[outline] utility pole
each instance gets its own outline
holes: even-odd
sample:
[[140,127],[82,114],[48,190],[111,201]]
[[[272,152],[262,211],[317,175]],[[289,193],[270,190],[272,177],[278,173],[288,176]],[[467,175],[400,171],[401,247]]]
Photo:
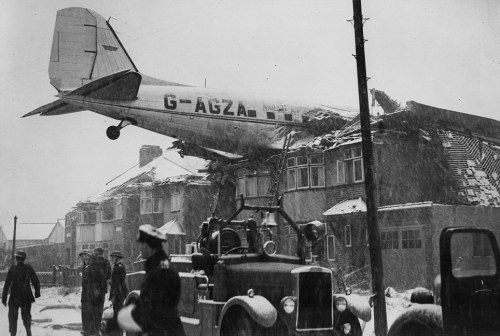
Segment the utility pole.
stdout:
[[14,219],[14,229],[13,234],[12,251],[12,265],[16,264],[15,263],[15,251],[16,235],[17,217],[15,214]]
[[382,260],[380,238],[377,221],[377,211],[375,201],[375,193],[373,171],[373,157],[372,142],[370,124],[370,111],[369,107],[364,45],[365,42],[363,32],[363,20],[361,4],[361,0],[353,0],[353,14],[355,34],[356,55],[358,82],[358,87],[362,144],[366,199],[367,197],[367,221],[372,279],[372,286],[373,290],[376,295],[374,301],[374,320],[375,334],[378,336],[383,336],[387,335],[387,320],[383,278],[383,265]]

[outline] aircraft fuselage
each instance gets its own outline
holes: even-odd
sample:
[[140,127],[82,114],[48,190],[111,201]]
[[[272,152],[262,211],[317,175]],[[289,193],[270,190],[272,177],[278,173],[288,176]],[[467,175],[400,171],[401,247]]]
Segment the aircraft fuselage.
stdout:
[[305,131],[305,125],[303,121],[306,113],[315,108],[288,104],[287,102],[257,98],[246,95],[231,95],[224,91],[193,87],[141,85],[136,100],[110,100],[91,98],[83,96],[64,96],[61,100],[75,106],[88,110],[119,120],[133,120],[134,125],[162,134],[198,145],[222,150],[230,152],[238,152],[237,148],[248,146],[279,149],[282,145],[282,139],[285,133]]

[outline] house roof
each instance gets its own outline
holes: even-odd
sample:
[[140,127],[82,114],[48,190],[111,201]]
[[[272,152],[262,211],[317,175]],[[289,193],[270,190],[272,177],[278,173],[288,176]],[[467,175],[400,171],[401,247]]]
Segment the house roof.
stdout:
[[[351,213],[366,212],[366,203],[360,198],[356,199],[346,200],[338,203],[331,208],[324,212],[323,215],[327,216],[338,215],[343,215]],[[424,202],[420,202],[400,204],[382,206],[378,207],[377,211],[381,212],[414,209],[421,208],[428,208],[432,207],[434,203],[430,201],[426,201]]]
[[209,161],[201,159],[196,157],[188,156],[181,157],[176,150],[166,150],[164,154],[154,159],[146,165],[139,167],[139,164],[135,165],[111,180],[97,192],[93,195],[88,197],[85,202],[98,202],[104,198],[108,197],[112,194],[114,190],[134,184],[141,183],[161,183],[190,181],[190,183],[204,183],[207,173],[202,173],[199,171],[208,168]]
[[166,223],[161,227],[158,230],[167,235],[186,235],[182,226],[178,223],[176,219],[175,219]]
[[[57,223],[18,223],[16,226],[16,240],[43,240],[48,238]],[[10,224],[11,225],[5,225],[2,227],[3,231],[7,238],[7,240],[13,240],[13,230],[14,226]]]
[[361,212],[367,212],[366,204],[361,197],[356,199],[345,200],[336,204],[332,207],[323,213],[324,216],[341,215],[352,213]]

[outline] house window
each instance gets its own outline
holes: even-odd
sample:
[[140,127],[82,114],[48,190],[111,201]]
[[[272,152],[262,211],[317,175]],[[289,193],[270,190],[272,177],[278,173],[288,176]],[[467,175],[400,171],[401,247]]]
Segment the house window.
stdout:
[[245,178],[245,182],[246,196],[250,197],[254,197],[258,196],[257,189],[257,177],[256,175],[254,176],[249,176]]
[[311,187],[324,187],[325,185],[324,170],[324,156],[322,155],[311,155],[310,158],[310,175],[311,179],[310,183]]
[[122,198],[119,198],[114,200],[114,219],[122,219],[123,217],[123,213]]
[[246,178],[242,177],[237,180],[236,197],[238,200],[240,194],[246,196],[245,179]]
[[327,238],[327,254],[328,260],[333,261],[335,260],[335,236],[333,235],[328,235]]
[[260,167],[256,170],[250,170],[246,169],[240,172],[240,176],[237,183],[236,196],[239,197],[240,193],[247,197],[269,196],[271,181],[271,169],[268,167]]
[[473,251],[474,257],[486,257],[493,256],[492,250],[491,247],[490,242],[487,235],[483,234],[474,234],[473,237]]
[[153,198],[152,203],[153,210],[152,208],[153,212],[154,213],[161,213],[162,211],[162,198]]
[[360,182],[364,181],[363,161],[361,147],[357,147],[355,148],[350,148],[344,152],[344,167],[342,167],[344,178],[343,176],[344,181],[341,181],[340,178],[341,174],[339,166],[339,161],[337,161],[337,183],[347,183]]
[[421,245],[420,230],[416,229],[414,230],[403,230],[402,233],[402,247],[403,249],[416,248],[421,248],[422,246]]
[[91,223],[95,223],[97,218],[96,213],[96,211],[79,211],[77,214],[77,223],[80,224]]
[[352,245],[351,227],[351,225],[345,225],[345,246],[347,247],[351,247]]
[[163,200],[162,198],[157,196],[153,191],[154,190],[142,190],[140,196],[140,213],[142,214],[161,213],[163,212],[163,206],[162,202]]
[[344,166],[345,166],[344,161],[338,160],[337,159],[336,169],[337,167],[336,182],[337,184],[341,184],[345,183],[345,179]]
[[181,210],[181,205],[182,201],[181,194],[179,186],[172,186],[172,188],[170,194],[171,207],[170,211],[172,212]]
[[287,161],[287,180],[288,190],[312,188],[325,186],[324,169],[324,159],[323,155],[313,155],[309,156],[301,156],[294,158],[289,158]]
[[103,221],[107,221],[119,219],[122,219],[123,215],[122,198],[120,197],[121,198],[111,199],[106,201],[101,204],[101,220]]
[[296,159],[295,157],[293,158],[288,158],[287,161],[287,182],[288,190],[293,190],[297,188],[296,181],[296,171],[294,167],[296,166]]
[[398,231],[381,231],[380,234],[381,244],[381,248],[384,249],[398,249],[399,247],[399,236]]

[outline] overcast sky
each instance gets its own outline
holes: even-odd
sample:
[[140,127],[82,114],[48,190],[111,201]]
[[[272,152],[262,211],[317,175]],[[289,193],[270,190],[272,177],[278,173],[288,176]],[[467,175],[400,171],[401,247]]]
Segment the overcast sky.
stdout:
[[[342,105],[358,108],[354,37],[353,27],[347,20],[352,19],[352,2],[348,0],[261,1],[251,0],[204,1],[158,0],[139,1],[3,0],[0,15],[0,84],[1,112],[0,135],[0,225],[12,223],[16,214],[21,222],[54,222],[65,215],[77,202],[101,189],[102,185],[138,162],[139,147],[144,144],[158,144],[164,149],[171,144],[170,138],[131,126],[124,129],[117,141],[107,140],[105,128],[118,122],[88,111],[59,116],[19,118],[24,114],[55,99],[56,90],[49,85],[48,68],[56,11],[66,7],[87,7],[108,18],[140,71],[150,76],[202,87],[206,78],[208,87],[245,91],[292,98],[330,105]],[[370,19],[365,24],[368,87],[382,90],[402,103],[412,101],[500,120],[497,106],[500,86],[500,8],[497,0],[364,0],[363,16]]]

